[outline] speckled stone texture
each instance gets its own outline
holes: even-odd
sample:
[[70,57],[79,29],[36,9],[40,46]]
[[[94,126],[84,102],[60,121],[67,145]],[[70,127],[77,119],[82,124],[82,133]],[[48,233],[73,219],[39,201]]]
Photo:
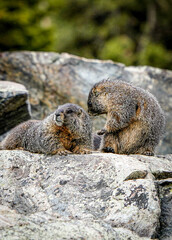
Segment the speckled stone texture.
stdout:
[[171,191],[172,181],[172,155],[156,156],[152,157],[137,155],[121,155],[101,153],[95,153],[88,155],[49,156],[38,154],[34,154],[20,150],[9,151],[0,151],[0,239],[4,240],[31,239],[45,240],[50,239],[54,240],[69,239],[89,239],[142,240],[154,239],[167,240],[172,239],[172,213],[171,209],[172,203]]
[[[125,65],[111,61],[105,61],[82,58],[65,53],[60,54],[51,52],[5,52],[0,54],[0,80],[6,80],[21,83],[29,90],[32,109],[33,118],[41,118],[41,119],[57,108],[57,105],[69,102],[75,103],[80,105],[87,111],[87,99],[89,91],[94,84],[100,80],[110,78],[114,80],[119,79],[130,82],[151,92],[156,96],[165,113],[167,122],[166,127],[166,132],[163,140],[159,145],[157,149],[157,154],[163,154],[172,153],[172,123],[171,119],[172,113],[172,71],[164,70],[147,66],[137,67],[126,67]],[[94,121],[94,126],[96,130],[101,129],[105,122],[105,118],[98,117]]]

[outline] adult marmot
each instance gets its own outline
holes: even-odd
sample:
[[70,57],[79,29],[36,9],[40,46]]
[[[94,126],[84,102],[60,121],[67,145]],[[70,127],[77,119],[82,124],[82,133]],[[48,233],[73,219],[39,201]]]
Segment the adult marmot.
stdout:
[[104,152],[111,152],[121,154],[135,154],[154,155],[154,150],[160,139],[164,130],[165,118],[162,110],[156,99],[153,95],[146,91],[138,87],[135,87],[128,83],[121,81],[103,80],[94,85],[89,94],[88,101],[88,109],[89,113],[93,115],[97,115],[107,113],[107,120],[104,129],[99,132],[99,134],[104,134],[103,139],[101,145],[101,150]]
[[28,151],[36,153],[54,154],[65,155],[72,152],[79,154],[83,154],[90,153],[92,149],[92,125],[89,116],[79,105],[67,103],[58,107],[56,111],[47,117],[43,120],[30,120],[23,123],[12,129],[5,139],[0,143],[1,149],[14,149],[21,148]]

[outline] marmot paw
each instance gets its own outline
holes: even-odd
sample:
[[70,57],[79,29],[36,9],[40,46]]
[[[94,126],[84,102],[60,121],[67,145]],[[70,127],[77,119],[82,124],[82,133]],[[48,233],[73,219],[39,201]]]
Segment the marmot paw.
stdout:
[[110,152],[111,153],[115,153],[114,149],[110,147],[105,147],[100,151],[108,153]]
[[74,151],[73,152],[73,153],[78,154],[91,154],[92,152],[92,150],[88,149],[78,149]]
[[97,135],[104,135],[107,131],[104,129],[100,129],[102,130],[97,131]]
[[63,156],[61,155],[66,155],[71,154],[71,152],[67,150],[58,150],[57,149],[56,154]]
[[154,153],[149,151],[147,151],[143,153],[143,155],[150,156],[154,156]]

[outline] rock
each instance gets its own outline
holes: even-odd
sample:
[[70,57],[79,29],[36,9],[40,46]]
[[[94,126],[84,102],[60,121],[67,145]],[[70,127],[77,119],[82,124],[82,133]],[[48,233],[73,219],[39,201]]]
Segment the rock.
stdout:
[[[87,111],[87,100],[88,94],[92,86],[97,82],[103,79],[110,78],[115,80],[117,79],[121,79],[128,82],[132,82],[136,85],[148,90],[156,96],[165,113],[167,121],[166,130],[163,141],[162,140],[157,149],[157,153],[162,154],[172,153],[172,124],[171,120],[172,110],[172,71],[164,70],[147,66],[141,67],[126,67],[125,65],[111,61],[92,60],[78,57],[64,53],[60,54],[51,52],[6,52],[1,53],[0,64],[0,79],[3,80],[13,81],[24,84],[30,92],[30,100],[32,108],[33,118],[42,118],[57,108],[57,105],[69,102],[75,103],[80,105]],[[98,130],[102,128],[105,122],[105,118],[98,117],[98,118],[94,120],[94,129]]]
[[8,240],[17,239],[20,235],[20,239],[39,239],[62,239],[111,239],[122,240],[126,239],[139,240],[153,239],[158,238],[162,240],[166,240],[172,238],[171,221],[172,217],[171,204],[172,204],[171,193],[167,188],[167,185],[171,187],[172,171],[172,155],[151,157],[138,155],[123,155],[95,153],[88,155],[48,156],[40,154],[34,154],[24,151],[19,150],[9,151],[0,151],[0,186],[1,190],[0,201],[0,239]]
[[16,214],[18,213],[14,210],[12,210],[8,207],[4,205],[0,205],[0,229],[6,228],[7,227],[14,226],[16,225],[18,220],[19,220],[19,214]]
[[159,191],[161,203],[161,213],[160,224],[161,228],[160,233],[161,239],[165,240],[169,240],[172,239],[172,178],[170,179],[166,179],[159,182]]
[[0,135],[6,132],[20,123],[29,119],[30,119],[30,106],[28,100],[28,92],[24,86],[20,84],[12,82],[5,81],[0,81]]

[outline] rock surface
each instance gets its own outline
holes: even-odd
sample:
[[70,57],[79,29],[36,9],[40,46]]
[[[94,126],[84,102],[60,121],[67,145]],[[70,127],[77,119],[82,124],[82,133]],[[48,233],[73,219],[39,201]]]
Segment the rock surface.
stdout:
[[172,190],[172,155],[150,157],[138,155],[118,155],[112,154],[94,153],[90,155],[47,156],[38,154],[33,154],[25,151],[16,150],[12,151],[0,151],[0,239],[4,240],[29,239],[36,239],[41,240],[52,239],[89,239],[142,240],[154,239],[167,240],[172,239],[172,213],[171,209],[172,203],[172,197],[170,187]]
[[5,81],[0,81],[0,135],[1,135],[6,132],[20,123],[29,119],[30,119],[31,115],[30,110],[30,106],[28,100],[28,92],[24,86],[20,84],[12,82]]
[[[114,80],[121,79],[128,82],[132,82],[136,85],[148,90],[156,96],[165,112],[167,121],[166,133],[163,140],[157,149],[158,153],[163,154],[172,153],[172,123],[171,119],[172,113],[172,71],[149,67],[127,67],[122,64],[109,61],[92,60],[78,57],[64,53],[60,54],[56,53],[36,52],[6,52],[1,53],[0,64],[0,80],[4,80],[13,81],[24,84],[30,93],[30,100],[32,108],[32,113],[34,118],[42,118],[46,115],[55,110],[59,104],[70,102],[78,104],[87,110],[87,100],[88,94],[93,84],[101,80],[109,77]],[[101,120],[101,118],[97,118],[94,125],[96,130],[101,129],[104,124],[105,120]]]
[[159,192],[161,203],[161,212],[160,224],[160,235],[162,239],[167,240],[171,240],[172,238],[172,179],[166,179],[159,182]]

